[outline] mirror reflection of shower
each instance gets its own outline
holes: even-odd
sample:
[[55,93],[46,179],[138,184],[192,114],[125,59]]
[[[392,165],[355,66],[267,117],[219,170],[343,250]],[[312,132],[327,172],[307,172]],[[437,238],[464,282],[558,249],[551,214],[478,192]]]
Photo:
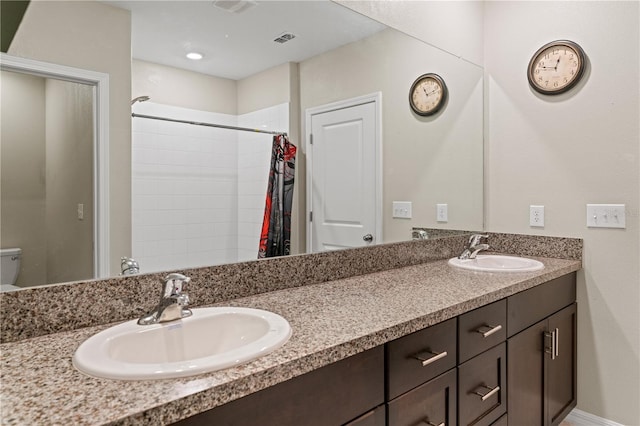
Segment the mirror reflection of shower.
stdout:
[[[273,135],[134,117],[132,121],[132,257],[145,266],[145,272],[254,260],[257,255],[264,212]],[[228,114],[185,108],[148,101],[148,97],[139,96],[132,101],[133,114],[157,116],[187,121],[279,131],[289,131],[289,103],[283,103],[243,114]]]

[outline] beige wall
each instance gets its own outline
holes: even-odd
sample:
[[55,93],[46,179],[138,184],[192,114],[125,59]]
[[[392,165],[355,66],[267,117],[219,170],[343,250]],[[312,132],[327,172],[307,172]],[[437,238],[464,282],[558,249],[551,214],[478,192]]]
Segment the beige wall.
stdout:
[[292,74],[295,70],[290,63],[285,63],[269,69],[268,69],[238,81],[238,115],[262,109],[275,105],[290,102],[291,98],[291,90],[290,83]]
[[150,96],[152,102],[205,111],[236,115],[237,111],[237,86],[236,81],[171,67],[159,64],[138,60],[132,60],[132,98],[145,95]]
[[[627,425],[640,425],[640,354],[639,195],[640,41],[639,2],[485,2],[485,65],[488,94],[487,229],[493,231],[579,237],[584,239],[584,266],[578,280],[578,409]],[[591,64],[582,82],[568,93],[553,97],[540,96],[527,87],[526,68],[531,56],[543,44],[559,38],[566,38],[581,44]],[[586,203],[626,203],[626,229],[594,229],[586,227]],[[545,205],[545,229],[528,227],[529,204]]]
[[[482,229],[483,223],[482,188],[483,184],[482,69],[390,28],[367,38],[300,63],[301,110],[337,101],[382,91],[383,235],[383,242],[402,241],[411,238],[411,226],[462,229]],[[425,72],[435,72],[442,76],[449,89],[449,99],[444,110],[439,115],[423,118],[413,114],[408,103],[409,88],[415,79]],[[393,201],[412,201],[413,219],[393,219],[391,215]],[[436,206],[439,202],[448,204],[449,220],[446,224],[436,222]]]
[[[93,278],[93,90],[92,86],[50,79],[46,79],[46,233],[45,237],[47,249],[47,282],[64,282]],[[84,204],[84,218],[80,219],[77,212],[78,204]]]
[[127,11],[95,2],[69,1],[32,1],[29,6],[8,52],[12,55],[106,73],[110,75],[110,125],[109,129],[110,179],[110,254],[112,275],[118,274],[120,257],[131,253],[131,175],[131,122],[130,118],[131,74],[131,46],[130,15]]
[[0,242],[2,248],[17,247],[23,249],[20,273],[16,284],[20,286],[46,283],[45,198],[45,78],[16,73],[1,71],[1,126],[0,171],[1,175],[0,188],[0,217],[1,229]]

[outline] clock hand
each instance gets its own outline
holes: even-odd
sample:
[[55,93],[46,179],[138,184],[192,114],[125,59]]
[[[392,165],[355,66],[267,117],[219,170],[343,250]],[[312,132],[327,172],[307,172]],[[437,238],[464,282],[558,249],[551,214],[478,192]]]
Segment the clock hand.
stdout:
[[554,68],[554,70],[558,71],[557,70],[557,66],[558,67],[560,61],[560,57],[558,57],[556,64]]

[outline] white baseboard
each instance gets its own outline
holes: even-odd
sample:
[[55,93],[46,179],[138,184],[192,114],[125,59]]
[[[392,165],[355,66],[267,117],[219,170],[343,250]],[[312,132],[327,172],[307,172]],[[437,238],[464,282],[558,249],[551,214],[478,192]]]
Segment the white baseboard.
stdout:
[[564,420],[568,422],[573,426],[623,426],[622,424],[603,418],[597,416],[581,410],[575,409],[574,408]]

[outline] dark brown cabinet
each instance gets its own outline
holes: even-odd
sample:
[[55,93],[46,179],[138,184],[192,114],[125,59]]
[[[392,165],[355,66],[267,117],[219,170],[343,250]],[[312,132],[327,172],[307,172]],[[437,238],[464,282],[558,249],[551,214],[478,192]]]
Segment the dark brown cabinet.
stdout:
[[383,347],[379,346],[289,380],[188,418],[176,423],[181,426],[219,425],[232,426],[251,426],[255,425],[270,426],[320,426],[349,424],[378,426],[377,419],[384,418],[384,413],[372,413],[371,419],[366,415],[380,405],[384,411],[384,354]]
[[[510,316],[514,318],[513,322],[528,327],[519,331],[521,327],[513,328],[519,332],[509,337],[507,355],[509,361],[507,378],[508,394],[508,424],[523,426],[554,426],[559,424],[576,405],[577,398],[576,373],[576,362],[577,308],[575,303],[575,275],[571,274],[535,288],[536,292],[518,294],[508,299]],[[555,284],[560,291],[560,297],[550,298],[551,284]],[[521,318],[517,313],[523,306],[527,306]],[[533,325],[527,324],[537,320]],[[516,301],[511,305],[512,298]]]
[[397,397],[405,392],[418,386],[456,366],[456,317],[443,322],[392,341],[385,345],[387,394],[385,399],[389,401]]
[[577,373],[576,368],[577,352],[577,307],[575,303],[550,317],[548,321],[549,333],[554,334],[555,345],[551,345],[554,355],[548,354],[545,358],[545,365],[547,370],[545,376],[547,380],[546,387],[546,402],[547,424],[557,426],[576,405],[577,397]]
[[459,408],[458,425],[463,426],[475,425],[480,426],[490,425],[508,411],[506,397],[507,393],[506,366],[506,343],[502,344],[486,351],[466,362],[458,367],[459,386],[458,391],[458,402]]
[[366,351],[178,422],[177,425],[190,426],[218,424],[232,426],[256,425],[301,426],[408,426],[421,425],[444,426],[507,426],[557,426],[576,404],[576,335],[575,272],[561,277]]
[[456,369],[451,370],[396,398],[388,404],[388,425],[393,426],[436,425],[457,425],[456,398],[457,394],[456,385]]
[[507,410],[507,403],[506,398],[507,392],[506,371],[507,367],[506,352],[506,299],[493,303],[461,315],[458,319],[459,362],[458,371],[458,425],[463,426],[471,425],[488,426],[505,414]]

